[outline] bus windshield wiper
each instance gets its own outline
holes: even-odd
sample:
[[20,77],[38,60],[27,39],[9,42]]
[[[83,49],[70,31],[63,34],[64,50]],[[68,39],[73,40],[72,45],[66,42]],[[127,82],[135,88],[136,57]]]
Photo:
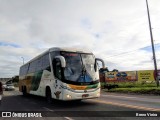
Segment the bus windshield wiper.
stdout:
[[82,67],[82,75],[83,77],[86,73],[86,69],[84,65]]

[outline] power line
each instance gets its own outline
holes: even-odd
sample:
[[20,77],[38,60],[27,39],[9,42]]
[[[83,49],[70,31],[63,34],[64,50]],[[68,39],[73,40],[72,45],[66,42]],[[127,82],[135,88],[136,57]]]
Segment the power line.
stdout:
[[111,56],[107,57],[108,58],[117,57],[115,56],[120,56],[133,53],[134,52],[140,49],[136,49],[136,50],[125,52]]

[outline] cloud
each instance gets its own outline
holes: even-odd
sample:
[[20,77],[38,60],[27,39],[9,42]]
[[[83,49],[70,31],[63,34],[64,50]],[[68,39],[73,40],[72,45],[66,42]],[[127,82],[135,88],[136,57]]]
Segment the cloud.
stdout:
[[20,48],[21,46],[14,43],[1,42],[0,41],[0,46],[11,46],[16,48]]
[[[0,0],[0,61],[0,70],[4,72],[0,74],[1,77],[11,77],[18,74],[19,68],[22,64],[22,57],[24,57],[26,63],[28,61],[37,55],[51,47],[81,47],[90,49],[96,56],[105,60],[106,66],[108,66],[110,70],[114,69],[125,70],[153,69],[152,53],[149,48],[150,44],[151,46],[146,8],[146,4],[145,1],[133,0],[135,1],[123,0],[120,1],[116,0],[87,0],[83,1],[79,0],[75,1],[76,0],[45,0],[47,1],[39,0],[29,0],[25,1],[19,0],[12,1],[6,0]],[[156,26],[160,26],[159,20],[160,12],[159,6],[160,0],[149,1],[149,2],[153,31],[155,42],[156,45],[160,44],[159,37],[159,28]],[[159,55],[159,46],[156,46],[157,61],[158,60],[160,59]],[[159,64],[159,61],[156,62]]]
[[[152,52],[152,46],[147,46],[142,48],[139,50],[143,50],[148,52]],[[157,46],[160,47],[159,44],[155,46]]]

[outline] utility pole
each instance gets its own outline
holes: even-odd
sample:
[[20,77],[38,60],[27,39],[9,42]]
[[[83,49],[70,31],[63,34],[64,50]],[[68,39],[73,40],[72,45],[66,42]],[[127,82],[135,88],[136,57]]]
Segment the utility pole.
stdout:
[[23,61],[23,65],[24,63],[24,57],[21,57]]
[[157,67],[156,58],[155,51],[153,38],[152,31],[151,23],[149,9],[148,4],[148,0],[146,0],[147,9],[148,17],[149,24],[150,34],[152,47],[153,57],[154,64],[155,72],[156,79],[157,87],[159,87],[159,81],[157,75],[158,77],[157,71]]

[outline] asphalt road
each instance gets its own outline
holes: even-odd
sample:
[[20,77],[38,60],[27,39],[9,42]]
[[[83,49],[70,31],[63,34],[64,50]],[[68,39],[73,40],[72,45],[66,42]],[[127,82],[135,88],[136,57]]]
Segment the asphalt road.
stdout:
[[[24,115],[25,112],[34,113],[32,112],[38,113],[42,113],[42,119],[41,117],[35,119],[41,120],[49,120],[55,118],[53,119],[62,120],[90,120],[90,119],[94,120],[101,119],[103,120],[107,118],[115,120],[129,120],[127,119],[136,120],[134,119],[143,120],[141,119],[148,120],[156,120],[160,119],[160,117],[155,117],[157,116],[156,115],[160,116],[160,113],[156,112],[158,111],[160,112],[160,96],[155,96],[147,95],[149,96],[140,95],[136,95],[116,94],[106,93],[102,92],[101,97],[97,99],[92,99],[80,101],[71,101],[67,102],[59,101],[54,100],[51,104],[46,103],[45,98],[31,95],[26,97],[23,97],[21,93],[17,90],[14,91],[4,91],[4,93],[1,104],[0,109],[1,112],[14,112],[19,113]],[[1,117],[0,119],[4,120],[7,119],[21,119],[21,117],[13,118]],[[36,118],[22,118],[25,119],[34,119]],[[153,116],[148,117],[148,115],[152,115]],[[147,115],[145,118],[144,115]],[[135,116],[138,115],[137,117]]]

